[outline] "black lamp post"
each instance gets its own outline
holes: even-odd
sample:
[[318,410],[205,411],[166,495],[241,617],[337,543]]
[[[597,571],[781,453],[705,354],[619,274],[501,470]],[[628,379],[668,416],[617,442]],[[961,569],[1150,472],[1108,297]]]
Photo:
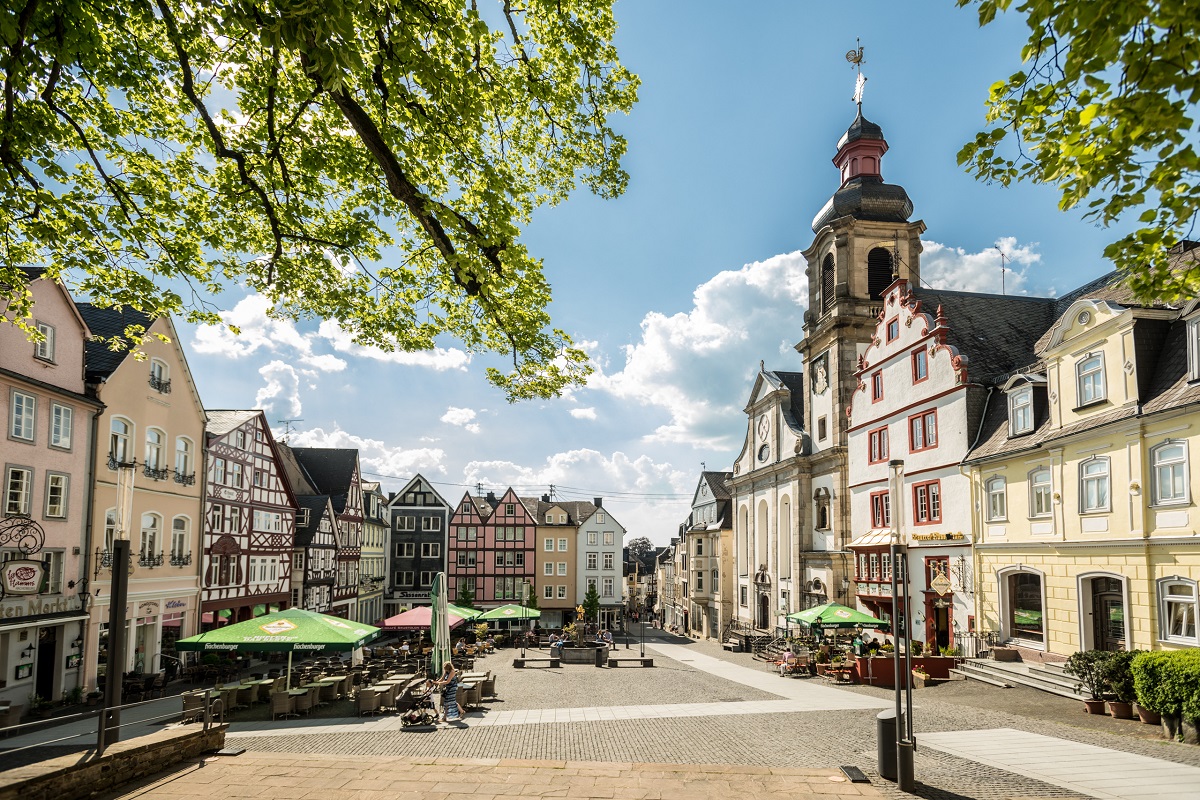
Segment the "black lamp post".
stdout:
[[896,773],[897,789],[912,793],[915,783],[913,761],[915,742],[913,731],[911,675],[911,645],[908,628],[909,583],[907,569],[907,547],[901,543],[901,524],[903,517],[903,493],[904,461],[893,460],[888,463],[891,472],[890,507],[893,537],[890,547],[891,567],[891,591],[893,602],[894,661],[896,732]]
[[112,556],[108,627],[109,631],[104,702],[98,729],[97,753],[102,753],[107,746],[120,740],[120,707],[123,701],[122,695],[126,648],[126,625],[131,548],[128,536],[133,496],[134,463],[120,463],[117,467],[117,487],[118,529],[112,545]]

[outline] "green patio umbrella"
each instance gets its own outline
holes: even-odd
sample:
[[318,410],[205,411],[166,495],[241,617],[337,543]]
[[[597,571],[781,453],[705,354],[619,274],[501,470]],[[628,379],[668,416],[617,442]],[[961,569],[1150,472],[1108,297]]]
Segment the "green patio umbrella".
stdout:
[[440,674],[444,663],[451,660],[450,627],[448,608],[446,578],[445,573],[440,572],[435,575],[431,590],[431,603],[432,613],[430,631],[433,647],[427,670],[432,678]]
[[288,653],[288,685],[289,689],[293,651],[311,654],[329,651],[346,652],[359,648],[379,635],[379,628],[306,610],[293,608],[268,614],[246,621],[226,626],[175,641],[176,650],[184,651],[221,652],[239,651]]
[[449,613],[454,614],[467,620],[471,620],[480,616],[483,612],[477,609],[464,607],[449,603],[447,603],[447,609]]
[[489,610],[479,615],[478,619],[482,620],[517,619],[536,619],[540,617],[540,611],[516,604],[509,604],[493,609]]
[[886,627],[886,623],[868,614],[837,603],[828,603],[791,614],[786,617],[790,621],[820,629],[833,628],[838,629],[864,627]]

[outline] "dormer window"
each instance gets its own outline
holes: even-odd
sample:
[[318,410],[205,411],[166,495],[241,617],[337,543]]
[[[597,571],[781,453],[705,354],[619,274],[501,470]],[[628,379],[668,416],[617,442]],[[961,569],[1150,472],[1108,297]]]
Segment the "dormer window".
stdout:
[[1078,406],[1082,407],[1103,401],[1106,397],[1103,354],[1098,354],[1085,355],[1077,364],[1076,370],[1077,374]]
[[1031,432],[1033,427],[1032,388],[1026,387],[1013,391],[1009,396],[1009,409],[1010,435],[1015,436]]
[[886,341],[891,342],[898,338],[899,334],[899,322],[898,318],[894,318],[886,324]]
[[546,517],[546,523],[548,524],[552,524],[553,522],[553,514],[547,512]]

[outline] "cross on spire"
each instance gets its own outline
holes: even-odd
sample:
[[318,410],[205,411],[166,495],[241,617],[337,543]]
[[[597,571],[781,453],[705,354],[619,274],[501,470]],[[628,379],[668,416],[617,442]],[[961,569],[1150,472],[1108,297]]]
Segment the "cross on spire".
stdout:
[[862,73],[862,64],[865,63],[864,53],[864,49],[861,44],[861,40],[856,37],[857,49],[852,49],[847,52],[845,57],[848,62],[856,68],[857,72],[857,76],[854,93],[852,98],[861,112],[862,99],[867,79]]

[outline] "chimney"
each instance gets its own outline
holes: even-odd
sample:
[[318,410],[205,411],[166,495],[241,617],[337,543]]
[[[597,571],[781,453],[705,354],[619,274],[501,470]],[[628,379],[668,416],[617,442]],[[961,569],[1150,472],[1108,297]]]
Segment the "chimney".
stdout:
[[497,499],[493,491],[489,491],[486,495],[486,500],[490,506],[495,506],[497,503]]
[[550,496],[549,494],[543,494],[541,497],[542,502],[544,502],[548,503],[551,501]]
[[593,503],[596,508],[603,508],[603,497],[594,497]]

